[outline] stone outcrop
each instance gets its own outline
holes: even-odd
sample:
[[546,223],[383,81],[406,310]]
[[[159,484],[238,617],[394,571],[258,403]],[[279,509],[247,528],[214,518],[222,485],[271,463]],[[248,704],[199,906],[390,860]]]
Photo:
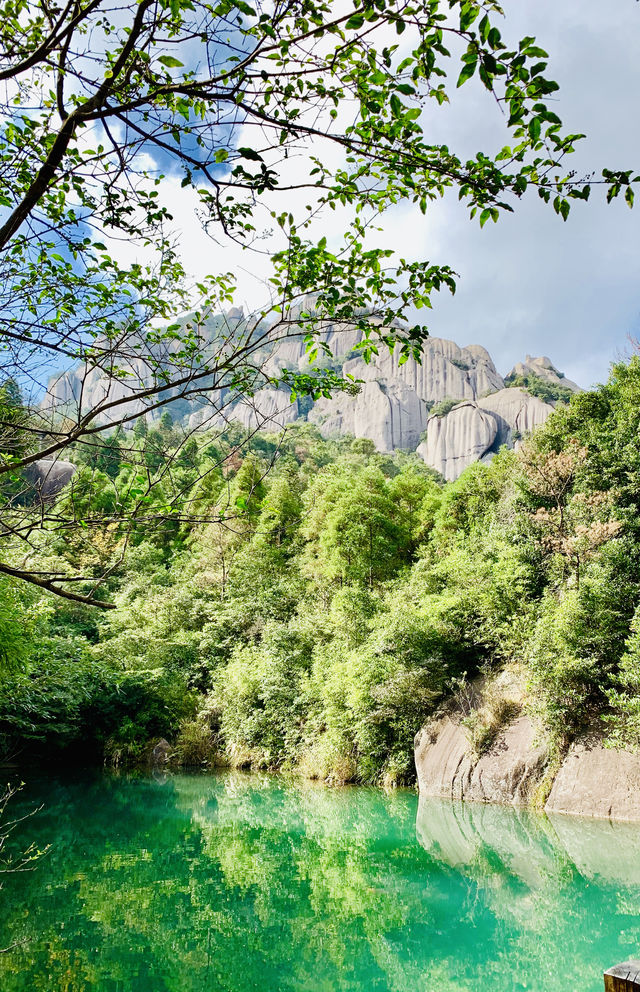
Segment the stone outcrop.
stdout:
[[527,355],[524,362],[520,362],[515,365],[506,378],[511,379],[512,377],[534,375],[552,385],[559,386],[567,388],[573,392],[580,392],[581,388],[574,382],[568,379],[558,371],[547,356],[534,357]]
[[367,438],[373,441],[378,450],[389,452],[397,448],[416,449],[427,421],[427,411],[417,394],[401,383],[386,383],[365,379],[357,396],[339,395],[331,399],[321,399],[315,404],[308,417],[309,421],[316,424],[325,436],[340,433],[349,433],[358,438]]
[[[574,742],[557,770],[550,766],[548,752],[541,729],[530,716],[521,714],[501,728],[490,747],[480,757],[474,754],[461,712],[453,710],[426,725],[415,738],[415,761],[420,797],[500,804],[524,807],[530,804],[543,780],[554,776],[544,811],[553,817],[557,832],[564,837],[567,849],[579,846],[581,834],[573,839],[570,826],[566,826],[567,814],[608,820],[640,822],[640,754],[605,748],[601,736],[592,734]],[[582,856],[577,849],[572,856],[578,863]],[[588,859],[593,861],[594,851],[589,851]]]
[[149,761],[152,766],[157,767],[165,765],[168,763],[171,753],[171,746],[167,740],[163,738],[161,738],[150,751]]
[[45,501],[52,499],[68,484],[76,471],[76,466],[71,462],[59,459],[57,460],[39,459],[25,467],[24,474],[27,482],[35,488],[40,498]]
[[523,437],[545,421],[554,408],[520,388],[502,389],[477,401],[467,402],[455,406],[444,416],[431,416],[427,423],[425,439],[417,449],[426,464],[440,472],[447,481],[455,480],[474,461],[487,460],[503,445],[516,448]]
[[640,820],[640,754],[605,748],[600,740],[587,738],[575,742],[571,747],[554,781],[546,807],[548,812],[585,815],[622,820]]
[[[428,428],[430,406],[445,399],[474,401],[485,393],[503,389],[504,383],[486,350],[478,345],[461,348],[452,341],[431,337],[425,344],[420,364],[412,358],[401,364],[399,348],[392,353],[385,349],[368,364],[356,356],[344,362],[343,373],[363,382],[360,393],[354,397],[343,395],[321,400],[314,405],[308,419],[317,425],[323,434],[346,433],[371,439],[380,451],[391,451],[397,448],[417,450],[422,433]],[[457,439],[464,446],[476,432],[467,430],[458,433]],[[458,474],[476,458],[461,458]],[[449,445],[448,451],[458,458],[458,450]]]
[[478,403],[471,402],[457,405],[445,417],[432,416],[427,423],[425,440],[418,446],[417,451],[427,465],[435,469],[448,481],[456,479],[469,465],[486,457],[488,453],[494,450],[498,433],[497,421],[490,413],[479,408]]
[[548,757],[546,747],[536,743],[538,730],[529,717],[521,716],[502,730],[490,748],[479,757],[474,757],[469,745],[469,739],[458,717],[446,716],[422,730],[416,738],[415,757],[417,776],[421,795],[482,802],[491,802],[523,806],[527,804],[544,771]]

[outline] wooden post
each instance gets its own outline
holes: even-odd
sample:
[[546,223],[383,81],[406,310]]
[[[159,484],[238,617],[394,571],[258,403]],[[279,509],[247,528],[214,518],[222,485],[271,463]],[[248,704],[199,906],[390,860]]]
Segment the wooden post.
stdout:
[[640,992],[640,961],[634,960],[623,963],[612,968],[604,973],[604,984],[605,992]]

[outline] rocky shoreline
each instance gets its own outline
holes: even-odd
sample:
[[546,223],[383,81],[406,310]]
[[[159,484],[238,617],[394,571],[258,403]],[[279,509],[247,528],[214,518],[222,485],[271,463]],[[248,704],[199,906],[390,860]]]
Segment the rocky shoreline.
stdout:
[[499,730],[490,746],[479,755],[472,751],[463,712],[454,710],[424,726],[415,739],[415,760],[420,796],[426,797],[539,808],[550,814],[562,814],[620,821],[640,822],[640,753],[605,748],[602,738],[594,733],[575,739],[562,760],[554,759],[535,720],[531,716],[519,714]]

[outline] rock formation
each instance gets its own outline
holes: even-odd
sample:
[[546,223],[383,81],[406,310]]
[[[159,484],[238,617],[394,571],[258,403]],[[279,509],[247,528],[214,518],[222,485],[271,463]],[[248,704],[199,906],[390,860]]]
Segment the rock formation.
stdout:
[[531,375],[535,376],[552,385],[566,388],[573,392],[580,392],[581,388],[574,382],[568,379],[555,368],[548,357],[542,356],[537,358],[527,355],[525,361],[516,364],[506,378],[511,379],[521,376],[525,377]]
[[[262,364],[263,379],[257,374],[254,396],[238,398],[225,389],[190,405],[186,415],[189,427],[219,427],[234,420],[249,430],[279,430],[304,415],[326,436],[339,433],[370,439],[381,453],[399,449],[415,451],[447,480],[456,479],[465,468],[477,460],[489,460],[502,445],[517,446],[524,435],[544,422],[554,407],[533,395],[527,388],[530,381],[541,382],[558,393],[580,389],[556,370],[548,358],[527,356],[506,378],[520,384],[508,389],[487,351],[480,345],[459,346],[452,341],[433,337],[425,341],[421,363],[411,358],[401,364],[399,348],[390,353],[384,346],[368,365],[357,352],[362,333],[348,324],[324,322],[322,338],[331,351],[331,366],[361,383],[358,395],[342,393],[304,405],[305,415],[297,401],[291,401],[289,392],[268,384],[284,369],[310,369],[303,335],[296,331],[282,341],[267,343],[258,364]],[[108,381],[96,370],[70,369],[51,382],[43,407],[47,410],[78,418],[102,402],[130,396],[133,383],[145,382],[145,365],[137,355],[130,359],[130,376]],[[245,326],[242,312],[236,307],[225,314],[211,317],[199,330],[214,343],[222,326],[227,334],[230,328]],[[289,316],[295,320],[314,308],[311,298]],[[136,414],[143,407],[134,399],[125,411]],[[120,417],[124,407],[117,408]]]
[[25,479],[37,491],[39,498],[45,501],[53,499],[68,483],[76,471],[76,466],[69,461],[61,460],[38,459],[27,466],[24,471]]
[[444,417],[433,416],[428,419],[425,439],[416,449],[427,465],[439,471],[448,482],[457,478],[466,467],[477,460],[488,460],[501,446],[516,447],[524,436],[536,427],[542,425],[553,410],[552,406],[531,395],[521,388],[504,388],[482,399],[455,405]]
[[430,407],[446,399],[474,401],[485,393],[503,389],[504,383],[486,350],[480,346],[461,348],[453,342],[431,337],[425,344],[421,364],[411,358],[403,364],[399,364],[399,348],[392,354],[385,349],[368,364],[358,357],[345,361],[343,368],[344,374],[363,381],[360,394],[354,398],[344,395],[318,401],[307,418],[318,425],[323,434],[346,433],[371,439],[380,451],[390,451],[399,448],[415,450],[428,423]]
[[[527,433],[545,422],[554,407],[521,387],[507,388],[487,351],[477,344],[461,348],[453,342],[431,337],[425,344],[421,364],[411,358],[400,366],[397,353],[382,352],[368,365],[357,357],[344,361],[343,372],[363,381],[360,393],[354,397],[343,395],[317,401],[308,415],[309,421],[316,424],[326,437],[334,433],[347,433],[371,439],[381,452],[399,448],[417,451],[424,461],[450,481],[456,479],[466,467],[478,460],[488,460],[503,446],[516,447]],[[547,358],[531,359],[520,366],[530,375],[556,386],[566,386],[573,391],[580,388],[558,373]],[[458,400],[448,412],[429,414],[433,405]]]

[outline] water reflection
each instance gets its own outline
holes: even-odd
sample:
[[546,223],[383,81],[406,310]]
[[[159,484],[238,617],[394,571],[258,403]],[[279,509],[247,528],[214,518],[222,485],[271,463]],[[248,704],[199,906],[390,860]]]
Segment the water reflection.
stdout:
[[574,817],[560,814],[541,816],[526,811],[487,805],[425,799],[421,797],[418,806],[416,830],[419,842],[427,851],[453,866],[468,866],[479,860],[483,850],[490,850],[499,858],[504,868],[531,886],[546,884],[550,876],[565,873],[568,866],[576,869],[584,878],[640,887],[640,828],[636,824]]
[[81,781],[51,781],[34,786],[29,801],[45,802],[45,812],[27,823],[24,841],[53,842],[52,851],[33,874],[6,877],[0,903],[0,947],[21,942],[0,959],[0,987],[8,992],[64,989],[68,992],[244,992],[392,990],[396,992],[538,990],[548,992],[601,989],[603,968],[637,953],[640,942],[640,831],[630,826],[542,818],[501,808],[421,801],[408,791],[388,796],[368,788],[335,790],[265,777],[236,775],[217,776],[177,775],[165,779],[93,776]]

